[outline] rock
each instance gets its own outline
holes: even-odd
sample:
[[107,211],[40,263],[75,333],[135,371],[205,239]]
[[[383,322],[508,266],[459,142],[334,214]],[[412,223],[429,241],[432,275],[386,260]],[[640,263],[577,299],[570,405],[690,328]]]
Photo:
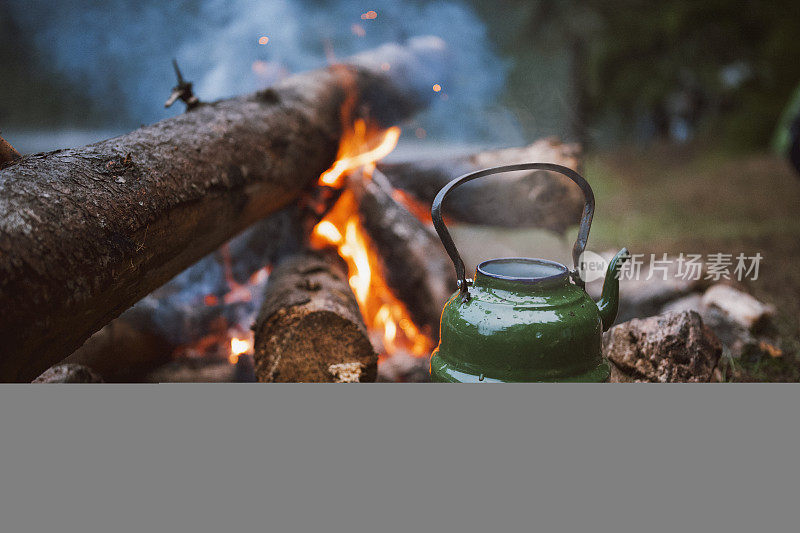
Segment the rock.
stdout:
[[773,345],[771,340],[766,340],[753,333],[769,329],[774,311],[773,307],[758,301],[753,297],[726,284],[714,284],[703,295],[691,294],[665,304],[661,309],[661,313],[693,310],[698,312],[706,325],[711,328],[734,358],[745,357],[749,359],[756,360],[764,356],[779,357],[781,351]]
[[702,299],[702,305],[708,309],[717,308],[731,321],[749,331],[756,333],[769,328],[772,318],[775,314],[775,307],[762,303],[750,295],[725,284],[715,284],[706,291]]
[[33,381],[33,383],[104,383],[103,379],[91,369],[85,366],[76,364],[59,364],[48,369]]
[[653,382],[709,382],[722,353],[722,347],[718,338],[704,323],[696,311],[684,311],[679,313],[669,313],[641,319],[634,319],[613,327],[603,337],[603,352],[612,364],[612,382],[636,381]]

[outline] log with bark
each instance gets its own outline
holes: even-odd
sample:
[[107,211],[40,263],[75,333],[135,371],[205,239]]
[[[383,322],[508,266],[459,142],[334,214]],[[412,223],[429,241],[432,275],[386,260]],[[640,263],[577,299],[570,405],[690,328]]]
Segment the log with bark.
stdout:
[[307,251],[283,259],[272,272],[260,314],[253,328],[255,333],[255,372],[259,382],[362,382],[375,381],[377,373],[377,359],[355,297],[349,285],[346,264],[332,249],[321,252]]
[[172,356],[175,346],[151,327],[123,315],[102,328],[88,339],[80,348],[64,359],[62,363],[84,366],[92,369],[104,377],[106,382],[138,382],[148,372],[158,365],[165,364]]
[[[220,342],[226,341],[228,328],[232,326],[251,327],[244,317],[255,316],[263,289],[263,282],[253,281],[253,274],[281,257],[299,251],[308,232],[303,229],[314,221],[307,221],[304,211],[292,206],[254,225],[153,292],[93,335],[63,362],[83,365],[98,371],[107,382],[170,381],[188,381],[196,374],[198,381],[207,381],[229,363],[219,364],[218,360],[206,361],[196,357],[172,359],[176,355],[181,355],[179,348],[194,348],[217,332]],[[217,346],[206,344],[208,351]],[[239,284],[233,292],[231,283]],[[231,379],[235,377],[236,372],[230,371]]]
[[[428,77],[443,70],[443,42],[436,38],[417,38],[404,45],[388,45],[352,58],[348,63],[294,76],[253,95],[201,105],[188,113],[147,126],[126,135],[81,148],[26,156],[0,171],[0,381],[28,381],[75,350],[89,336],[147,294],[251,224],[297,200],[334,161],[342,133],[356,117],[368,117],[379,125],[388,126],[411,114],[430,97]],[[390,62],[388,72],[380,66]]]
[[415,324],[434,341],[438,340],[439,323],[443,306],[456,289],[456,279],[453,266],[437,235],[392,196],[393,190],[387,178],[379,171],[375,170],[372,179],[364,181],[356,174],[352,180],[353,188],[359,200],[358,207],[363,226],[380,257],[383,267],[383,276],[394,295],[404,302]]
[[[525,172],[521,171],[486,178],[466,184],[449,195],[443,207],[444,215],[456,222],[516,228],[522,226],[540,227],[562,234],[580,221],[584,200],[581,190],[569,179],[561,175],[544,171]],[[489,167],[528,162],[556,163],[580,171],[580,149],[578,145],[563,143],[553,138],[540,140],[526,147],[486,151],[467,156],[438,158],[429,160],[379,164],[378,169],[385,174],[393,186],[408,192],[428,209],[439,190],[452,180],[464,174]]]

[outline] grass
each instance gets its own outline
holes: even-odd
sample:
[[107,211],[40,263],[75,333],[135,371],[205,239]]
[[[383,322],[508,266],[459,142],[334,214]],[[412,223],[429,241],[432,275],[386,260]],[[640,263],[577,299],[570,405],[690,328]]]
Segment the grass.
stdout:
[[594,155],[588,159],[586,171],[596,188],[598,208],[597,223],[593,229],[594,246],[601,248],[627,243],[632,250],[645,253],[702,253],[717,252],[754,254],[759,251],[764,258],[758,280],[744,281],[745,288],[760,299],[775,304],[779,311],[775,324],[775,332],[784,355],[778,358],[743,358],[727,368],[730,378],[736,381],[800,381],[800,254],[800,179],[784,160],[768,154],[732,154],[699,146],[688,147],[658,147],[645,151],[628,150]]

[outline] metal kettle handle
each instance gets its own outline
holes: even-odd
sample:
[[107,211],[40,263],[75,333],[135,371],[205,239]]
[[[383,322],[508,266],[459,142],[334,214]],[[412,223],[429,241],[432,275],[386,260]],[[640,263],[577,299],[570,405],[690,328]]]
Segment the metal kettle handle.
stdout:
[[465,268],[463,261],[443,220],[441,212],[442,204],[445,198],[452,190],[461,185],[476,179],[490,175],[521,170],[542,170],[556,172],[568,177],[580,187],[584,194],[585,202],[577,238],[572,251],[574,269],[570,274],[577,285],[584,287],[585,283],[580,277],[578,270],[578,264],[580,256],[585,249],[595,208],[595,201],[593,192],[587,181],[575,171],[562,165],[547,163],[522,163],[491,168],[469,173],[453,180],[443,187],[436,196],[432,204],[431,213],[434,226],[447,252],[454,264],[461,294],[464,299],[469,299]]

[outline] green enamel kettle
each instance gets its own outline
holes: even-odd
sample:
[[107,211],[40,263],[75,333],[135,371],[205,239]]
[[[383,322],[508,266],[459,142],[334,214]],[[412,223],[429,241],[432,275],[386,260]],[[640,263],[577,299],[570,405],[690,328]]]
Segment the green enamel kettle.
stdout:
[[[432,354],[430,368],[432,382],[600,382],[608,380],[610,368],[601,351],[602,333],[613,324],[618,308],[620,267],[629,255],[624,247],[608,264],[601,299],[596,304],[588,295],[578,267],[587,242],[595,205],[594,194],[587,181],[571,168],[549,163],[525,163],[491,168],[464,175],[450,182],[435,197],[431,210],[434,226],[455,267],[458,280],[458,290],[445,305],[441,319],[439,344]],[[474,281],[466,278],[464,263],[442,218],[442,204],[449,193],[460,185],[485,176],[520,170],[542,170],[560,173],[574,181],[584,192],[585,203],[577,239],[572,251],[574,270],[554,261],[529,258],[503,258],[484,261],[477,266]]]

